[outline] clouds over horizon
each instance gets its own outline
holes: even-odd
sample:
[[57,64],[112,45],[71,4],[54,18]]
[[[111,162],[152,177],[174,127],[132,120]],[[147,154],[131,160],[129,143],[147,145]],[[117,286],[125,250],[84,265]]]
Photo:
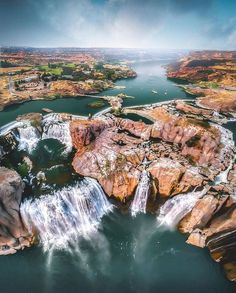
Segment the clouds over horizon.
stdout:
[[131,47],[154,48],[186,48],[191,49],[198,48],[235,49],[236,33],[236,20],[234,13],[236,6],[234,1],[206,0],[148,0],[144,2],[140,0],[45,0],[38,1],[33,0],[0,0],[0,22],[1,45],[49,46],[106,47]]

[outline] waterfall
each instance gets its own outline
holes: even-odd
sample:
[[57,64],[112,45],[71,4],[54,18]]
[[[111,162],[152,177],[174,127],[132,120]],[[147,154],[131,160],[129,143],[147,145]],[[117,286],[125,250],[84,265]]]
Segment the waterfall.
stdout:
[[33,149],[34,149],[41,138],[40,132],[39,132],[37,128],[34,127],[29,124],[28,124],[23,127],[21,127],[17,128],[18,132],[18,135],[16,135],[16,138],[19,144],[18,145],[18,150],[24,150],[30,153],[31,153]]
[[162,225],[169,226],[167,227],[173,228],[177,225],[180,220],[192,210],[199,198],[200,198],[206,194],[209,189],[208,185],[200,191],[194,191],[177,195],[170,199],[166,201],[164,205],[160,208],[160,213],[158,217],[157,218],[159,224]]
[[231,160],[228,167],[223,171],[221,172],[215,177],[214,184],[217,185],[221,183],[228,183],[228,176],[229,172],[233,167],[233,165],[236,159],[236,156],[234,156]]
[[42,139],[48,139],[50,138],[59,140],[60,142],[66,146],[65,152],[69,153],[72,149],[72,139],[70,133],[70,122],[68,121],[64,121],[60,120],[60,116],[56,114],[55,114],[48,117],[43,120],[43,132]]
[[99,222],[104,214],[111,210],[111,205],[108,201],[102,189],[95,179],[85,178],[74,186],[65,187],[60,190],[48,195],[44,195],[38,198],[24,201],[21,207],[21,213],[23,221],[30,232],[36,231],[44,250],[47,251],[52,248],[61,249],[69,249],[70,246],[75,246],[80,236],[87,237],[97,230]]
[[132,216],[136,216],[137,213],[146,213],[146,206],[149,193],[150,189],[150,179],[149,172],[148,172],[145,170],[144,170],[141,175],[141,179],[136,190],[135,194],[134,199],[131,205],[131,212]]

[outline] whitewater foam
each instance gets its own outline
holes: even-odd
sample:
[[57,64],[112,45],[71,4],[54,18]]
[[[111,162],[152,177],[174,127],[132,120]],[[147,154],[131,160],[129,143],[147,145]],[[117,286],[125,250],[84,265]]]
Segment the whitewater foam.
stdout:
[[166,201],[164,205],[160,207],[160,212],[157,218],[158,222],[160,226],[166,226],[170,228],[174,228],[182,218],[190,212],[195,205],[199,198],[200,198],[206,194],[209,189],[209,187],[207,186],[200,191],[194,191],[177,195]]
[[141,179],[136,190],[133,201],[131,205],[131,212],[132,216],[136,216],[139,213],[146,213],[146,209],[147,201],[150,189],[150,179],[149,172],[145,170],[144,170],[141,175]]
[[30,232],[36,232],[45,252],[51,249],[69,249],[70,246],[75,246],[81,236],[85,238],[97,230],[102,217],[111,210],[112,206],[108,201],[102,189],[95,179],[86,178],[74,186],[65,187],[58,191],[54,191],[53,194],[44,195],[39,198],[24,201],[21,207],[21,213],[23,221]]

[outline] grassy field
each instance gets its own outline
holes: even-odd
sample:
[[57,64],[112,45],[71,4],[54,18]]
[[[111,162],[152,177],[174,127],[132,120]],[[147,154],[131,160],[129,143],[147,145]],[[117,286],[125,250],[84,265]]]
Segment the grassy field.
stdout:
[[52,65],[56,67],[54,68],[53,68],[47,65],[42,65],[37,67],[38,70],[43,71],[50,74],[59,76],[60,75],[63,73],[63,68],[69,68],[74,69],[76,68],[76,64],[72,63],[67,63],[65,64],[60,64],[56,65],[54,64]]

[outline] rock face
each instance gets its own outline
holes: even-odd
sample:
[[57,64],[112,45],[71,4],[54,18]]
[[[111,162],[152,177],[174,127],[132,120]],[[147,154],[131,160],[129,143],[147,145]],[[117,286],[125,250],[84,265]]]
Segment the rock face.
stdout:
[[216,214],[221,208],[225,203],[229,197],[230,191],[226,188],[223,186],[219,186],[218,188],[214,187],[212,187],[204,197],[200,199],[199,200],[190,213],[180,222],[179,227],[180,231],[184,233],[190,233],[195,229],[201,229],[205,227],[212,218],[214,214]]
[[152,162],[147,170],[152,174],[153,177],[157,179],[158,184],[157,188],[161,196],[166,197],[180,193],[186,192],[193,187],[198,186],[202,186],[203,177],[199,174],[197,169],[191,168],[188,169],[184,166],[180,164],[180,163],[168,158],[162,158],[157,161]]
[[179,228],[182,233],[190,233],[186,243],[201,247],[208,247],[212,257],[215,261],[220,262],[223,266],[229,280],[236,281],[236,247],[235,243],[236,237],[236,204],[231,196],[232,192],[232,188],[221,184],[217,186],[213,186],[205,196],[198,201],[192,210],[179,224]]
[[150,137],[155,138],[159,138],[167,142],[168,142],[180,145],[182,155],[186,156],[195,163],[200,166],[207,166],[210,164],[218,168],[221,163],[222,159],[220,156],[220,149],[222,148],[221,139],[221,134],[220,129],[211,125],[207,122],[196,119],[187,118],[183,115],[177,115],[168,110],[168,106],[164,106],[160,107],[154,107],[143,110],[135,110],[135,113],[148,117],[155,122],[151,127]]
[[[78,173],[84,176],[89,176],[97,179],[102,186],[104,190],[108,195],[112,195],[122,200],[131,195],[132,195],[138,183],[140,171],[135,168],[140,164],[144,158],[144,151],[142,148],[137,146],[143,141],[129,136],[123,132],[118,133],[116,127],[112,127],[105,129],[104,124],[101,125],[99,121],[91,121],[89,124],[89,128],[93,130],[93,135],[88,135],[87,131],[88,129],[86,124],[83,131],[80,124],[79,131],[76,127],[76,122],[71,124],[72,134],[72,138],[77,132],[80,135],[76,137],[76,142],[74,145],[78,147],[78,151],[73,161],[73,167]],[[85,145],[84,149],[80,145]]]
[[22,193],[24,188],[24,184],[21,178],[16,172],[0,166],[0,231],[0,254],[13,254],[18,250],[30,245],[31,238],[25,228],[21,220],[20,213],[20,206]]
[[[212,179],[215,175],[215,170],[219,170],[216,173],[226,168],[227,161],[222,160],[222,156],[231,156],[231,149],[226,147],[222,142],[222,134],[219,128],[197,119],[190,119],[184,116],[180,116],[176,113],[171,112],[167,106],[151,107],[145,109],[135,110],[136,113],[150,118],[154,123],[151,126],[141,122],[132,121],[128,119],[116,118],[112,116],[89,120],[75,120],[71,122],[70,127],[71,134],[74,147],[78,150],[73,162],[73,168],[81,175],[94,177],[100,182],[107,194],[123,199],[131,195],[138,183],[137,179],[142,168],[142,162],[145,157],[152,162],[148,169],[156,183],[160,195],[165,197],[188,191],[192,188],[202,185],[203,178],[200,174],[200,168],[211,166],[204,175]],[[149,141],[150,146],[144,146]],[[155,142],[156,139],[160,139],[160,142]]]
[[189,114],[189,113],[197,115],[202,115],[208,117],[212,117],[213,113],[213,111],[211,110],[200,108],[198,108],[186,103],[186,102],[180,100],[176,100],[178,101],[175,101],[175,105],[177,110],[183,111],[185,113]]
[[107,120],[100,120],[98,119],[95,123],[94,120],[77,120],[73,121],[70,125],[70,129],[73,143],[74,147],[79,150],[82,151],[83,147],[87,146],[94,141],[99,134],[101,134],[104,129],[108,127],[113,125],[113,121]]

